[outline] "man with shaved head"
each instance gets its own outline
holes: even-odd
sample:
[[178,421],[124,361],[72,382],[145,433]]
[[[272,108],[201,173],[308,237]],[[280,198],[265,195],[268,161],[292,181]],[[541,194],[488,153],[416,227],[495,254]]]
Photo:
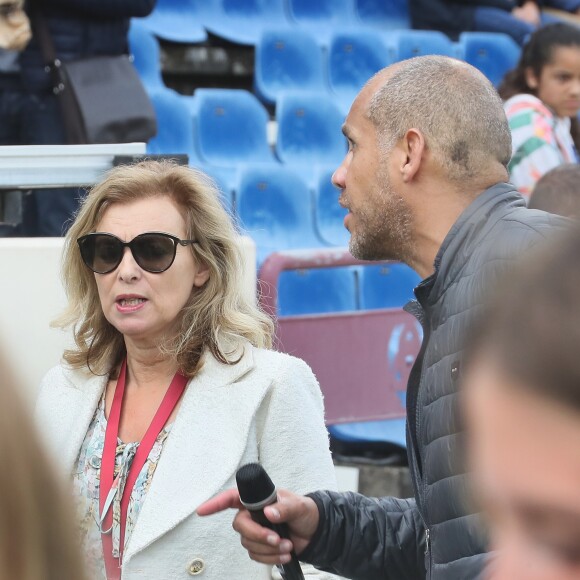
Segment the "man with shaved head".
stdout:
[[269,564],[289,561],[292,548],[301,560],[345,577],[363,580],[392,579],[472,580],[478,576],[485,562],[486,541],[484,532],[465,495],[467,481],[462,454],[464,431],[458,415],[458,386],[465,338],[474,321],[481,313],[485,290],[514,259],[558,226],[559,218],[527,209],[522,197],[507,180],[512,141],[501,101],[490,82],[480,72],[465,63],[445,57],[427,56],[397,63],[374,76],[355,99],[343,128],[350,147],[332,181],[341,190],[340,203],[349,210],[344,222],[351,235],[350,250],[358,258],[369,260],[395,259],[407,263],[424,278],[415,290],[416,299],[405,306],[423,325],[424,340],[410,376],[407,391],[407,448],[415,495],[414,499],[368,498],[359,494],[318,491],[304,497],[280,490],[278,502],[264,510],[273,523],[287,522],[291,540],[281,540],[277,534],[253,522],[241,505],[236,490],[227,491],[198,508],[201,516],[230,507],[239,509],[233,524],[253,559]]

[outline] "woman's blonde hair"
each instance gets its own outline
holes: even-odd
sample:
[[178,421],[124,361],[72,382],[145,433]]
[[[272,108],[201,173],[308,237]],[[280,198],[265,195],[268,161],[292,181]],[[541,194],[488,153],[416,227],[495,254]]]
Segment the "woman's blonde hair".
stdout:
[[209,177],[199,171],[167,161],[144,161],[131,166],[120,166],[110,171],[103,181],[93,187],[84,200],[66,237],[63,258],[62,277],[69,305],[54,325],[64,328],[73,327],[76,348],[65,351],[64,359],[73,368],[87,367],[95,374],[116,373],[125,351],[123,336],[106,320],[101,307],[94,274],[83,264],[76,240],[83,235],[93,232],[107,210],[112,204],[122,204],[159,196],[170,198],[181,209],[186,226],[186,238],[199,241],[191,247],[196,259],[209,267],[209,280],[200,288],[193,288],[188,302],[182,311],[180,331],[160,345],[161,353],[174,358],[180,371],[188,377],[194,376],[199,369],[201,355],[207,349],[222,363],[235,364],[234,353],[238,352],[243,338],[255,346],[271,348],[273,323],[244,293],[242,282],[242,261],[236,229],[220,201],[219,192]]
[[74,522],[74,506],[63,482],[59,481],[40,444],[31,419],[19,394],[17,385],[0,356],[0,466],[0,569],[0,578],[24,580],[81,580],[85,577],[77,528]]

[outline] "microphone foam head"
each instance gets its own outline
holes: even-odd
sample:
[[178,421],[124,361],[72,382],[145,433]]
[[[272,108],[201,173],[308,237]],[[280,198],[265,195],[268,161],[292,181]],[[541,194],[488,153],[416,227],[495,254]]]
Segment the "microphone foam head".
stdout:
[[262,466],[258,463],[250,463],[243,466],[237,471],[236,476],[237,485],[241,501],[245,504],[257,504],[267,499],[275,493],[275,488],[274,484]]

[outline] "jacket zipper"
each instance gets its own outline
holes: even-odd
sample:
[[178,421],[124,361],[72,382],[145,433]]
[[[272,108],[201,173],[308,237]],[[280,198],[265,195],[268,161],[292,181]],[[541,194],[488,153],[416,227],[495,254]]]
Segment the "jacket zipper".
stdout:
[[[417,299],[414,305],[410,305],[409,312],[419,319],[423,330],[423,339],[419,355],[421,358],[421,369],[418,384],[418,388],[414,394],[415,414],[415,441],[411,438],[418,461],[422,461],[420,446],[420,417],[421,413],[420,398],[420,389],[424,374],[424,356],[426,351],[426,347],[431,333],[431,328],[425,318],[425,311]],[[425,519],[423,501],[426,489],[423,473],[419,476],[417,462],[414,463],[413,468],[418,485],[417,488],[421,490],[418,498],[419,514],[425,530],[425,556],[429,558],[428,574],[431,579],[431,549],[430,530]]]

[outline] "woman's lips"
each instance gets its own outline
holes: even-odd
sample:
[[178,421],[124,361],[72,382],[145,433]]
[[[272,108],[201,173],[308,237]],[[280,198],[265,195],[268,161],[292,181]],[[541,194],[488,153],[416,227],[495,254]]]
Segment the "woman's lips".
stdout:
[[147,301],[145,298],[139,297],[123,297],[116,300],[116,307],[119,312],[124,313],[134,312],[139,310],[143,308]]

